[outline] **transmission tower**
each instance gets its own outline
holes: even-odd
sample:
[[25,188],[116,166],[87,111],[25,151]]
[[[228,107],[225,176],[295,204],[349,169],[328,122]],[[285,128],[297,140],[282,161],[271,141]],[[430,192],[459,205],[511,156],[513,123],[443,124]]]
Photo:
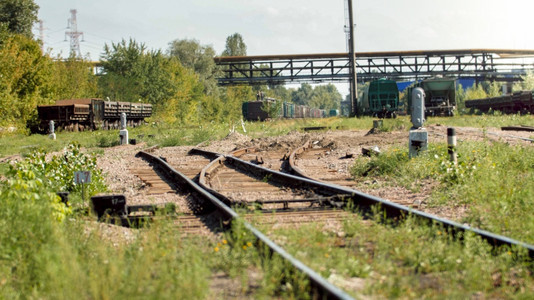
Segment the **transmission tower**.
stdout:
[[69,19],[68,20],[68,24],[67,29],[70,29],[70,31],[66,31],[65,34],[65,41],[67,37],[67,35],[70,39],[70,48],[71,54],[73,54],[78,57],[81,57],[80,45],[80,41],[79,39],[81,35],[82,39],[83,42],[83,32],[79,32],[77,29],[77,22],[76,15],[77,11],[76,9],[72,9],[70,10],[71,14],[71,18]]

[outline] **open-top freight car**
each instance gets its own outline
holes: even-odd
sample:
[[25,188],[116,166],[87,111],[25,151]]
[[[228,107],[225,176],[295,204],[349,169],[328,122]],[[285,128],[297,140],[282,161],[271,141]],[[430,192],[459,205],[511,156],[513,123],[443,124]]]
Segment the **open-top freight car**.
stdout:
[[[245,102],[242,105],[242,111],[244,119],[251,121],[263,121],[269,118],[323,118],[328,116],[327,111],[322,109],[313,108],[303,105],[296,105],[292,103],[286,102],[279,103],[278,100],[271,98],[265,98],[264,100]],[[272,114],[270,116],[268,111]]]
[[386,118],[396,117],[399,104],[399,91],[396,82],[392,80],[381,79],[370,82],[364,91],[362,99],[359,103],[359,111],[364,115],[370,115],[382,118]]
[[497,97],[492,97],[483,99],[465,100],[465,107],[472,109],[477,109],[483,112],[487,112],[491,109],[500,111],[504,113],[518,113],[525,114],[529,113],[534,114],[534,91],[520,91]]
[[37,107],[38,111],[38,116],[40,121],[39,130],[43,132],[47,129],[50,121],[54,121],[55,127],[59,130],[77,131],[101,129],[118,129],[120,122],[120,116],[122,112],[126,113],[128,126],[134,127],[142,123],[144,118],[152,116],[152,105],[144,103],[123,102],[113,101],[106,101],[96,98],[84,98],[82,99],[75,99],[59,100],[53,105],[41,105]]
[[456,109],[456,81],[454,78],[442,77],[434,77],[432,78],[426,79],[416,84],[411,88],[408,89],[408,112],[411,112],[411,100],[413,88],[420,87],[425,91],[425,116],[453,116]]

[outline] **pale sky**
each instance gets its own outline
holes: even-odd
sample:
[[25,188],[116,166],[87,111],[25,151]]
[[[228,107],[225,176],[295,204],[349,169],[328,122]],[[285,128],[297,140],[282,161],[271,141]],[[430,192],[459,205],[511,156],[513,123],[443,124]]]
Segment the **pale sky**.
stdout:
[[[34,0],[40,7],[38,17],[44,21],[46,48],[51,48],[53,54],[61,53],[68,57],[70,42],[64,38],[71,9],[77,9],[77,19],[78,31],[84,32],[84,41],[79,44],[84,57],[88,52],[92,60],[99,60],[104,44],[131,38],[143,43],[150,49],[159,49],[166,51],[170,42],[176,39],[194,38],[204,45],[212,45],[219,55],[224,49],[226,37],[236,32],[243,36],[249,55],[326,53],[347,51],[344,28],[345,20],[345,0],[155,0]],[[428,50],[488,48],[513,49],[534,49],[533,17],[534,11],[534,0],[353,0],[356,29],[356,51]],[[39,33],[36,25],[34,33]]]
[[[344,27],[344,0],[193,0],[35,0],[40,7],[39,18],[44,21],[45,33],[45,47],[53,49],[53,53],[61,52],[66,56],[69,52],[69,42],[65,40],[65,32],[71,9],[77,9],[78,31],[84,32],[84,42],[80,43],[82,54],[90,53],[91,60],[98,60],[104,44],[131,38],[144,43],[151,49],[167,49],[168,43],[176,39],[193,38],[204,44],[212,45],[218,54],[223,51],[226,37],[236,32],[243,36],[250,55],[345,52],[346,46]],[[525,0],[353,0],[356,28],[356,51],[421,50],[483,48],[501,48],[534,49],[534,40],[532,18],[534,11],[534,1]]]

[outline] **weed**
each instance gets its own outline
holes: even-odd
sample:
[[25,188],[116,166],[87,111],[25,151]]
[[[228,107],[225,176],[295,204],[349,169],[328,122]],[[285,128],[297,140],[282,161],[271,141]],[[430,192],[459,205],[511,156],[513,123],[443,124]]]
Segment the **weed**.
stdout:
[[390,185],[413,188],[414,182],[425,180],[431,180],[438,183],[431,196],[427,201],[430,205],[454,207],[460,205],[469,205],[468,215],[461,221],[504,235],[512,236],[529,243],[534,242],[534,222],[528,221],[533,219],[526,212],[534,208],[534,187],[528,183],[533,181],[534,151],[531,147],[521,146],[512,146],[504,143],[485,141],[481,142],[461,142],[458,147],[458,164],[454,165],[448,160],[446,144],[431,144],[428,151],[414,159],[408,159],[406,150],[392,149],[372,158],[361,158],[356,161],[351,170],[356,179],[365,176],[381,178]]

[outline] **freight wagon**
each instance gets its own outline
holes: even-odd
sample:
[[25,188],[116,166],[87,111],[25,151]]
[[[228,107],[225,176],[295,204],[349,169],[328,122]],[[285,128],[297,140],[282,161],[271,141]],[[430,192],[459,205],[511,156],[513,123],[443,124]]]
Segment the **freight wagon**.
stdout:
[[360,114],[366,115],[370,115],[381,118],[396,118],[399,104],[399,91],[396,82],[392,80],[380,79],[371,82],[365,89],[361,101],[358,102]]
[[454,78],[440,77],[435,77],[433,78],[425,79],[413,87],[408,89],[408,112],[411,112],[411,100],[413,88],[420,87],[425,91],[425,116],[453,116],[456,109],[456,81]]
[[120,116],[122,112],[126,113],[128,126],[133,127],[142,123],[146,117],[150,117],[152,113],[152,105],[144,103],[121,102],[113,101],[106,101],[96,98],[85,98],[83,99],[75,99],[59,100],[53,105],[41,105],[37,107],[39,120],[39,131],[44,132],[48,129],[50,121],[54,121],[55,127],[59,130],[77,131],[101,129],[118,129],[120,125]]
[[[242,111],[244,119],[252,121],[263,121],[268,118],[323,118],[329,115],[326,110],[316,108],[312,108],[302,105],[295,105],[294,103],[284,102],[278,105],[278,100],[271,98],[264,99],[266,100],[245,102],[242,105]],[[279,110],[271,110],[275,115],[270,117],[266,110],[273,106],[276,107],[280,105]]]
[[534,113],[534,91],[521,91],[497,97],[492,97],[483,99],[467,100],[465,102],[465,107],[472,109],[477,109],[483,112],[487,112],[491,109],[494,110],[498,110],[504,113],[520,113],[524,114],[529,113]]

